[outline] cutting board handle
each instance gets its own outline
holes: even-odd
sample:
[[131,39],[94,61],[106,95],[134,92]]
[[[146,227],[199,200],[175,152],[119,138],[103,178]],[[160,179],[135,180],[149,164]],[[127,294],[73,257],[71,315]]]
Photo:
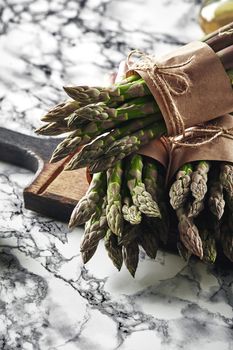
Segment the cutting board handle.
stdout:
[[38,168],[42,167],[43,163],[48,162],[54,149],[61,140],[61,139],[35,137],[23,134],[10,130],[0,127],[0,161],[4,161],[30,170],[37,173]]

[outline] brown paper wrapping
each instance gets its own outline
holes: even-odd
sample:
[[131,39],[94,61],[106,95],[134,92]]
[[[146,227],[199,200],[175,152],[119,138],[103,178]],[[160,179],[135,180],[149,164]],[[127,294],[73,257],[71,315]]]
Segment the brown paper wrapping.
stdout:
[[[173,101],[179,114],[183,120],[185,128],[209,121],[220,116],[233,111],[233,94],[230,80],[226,73],[220,60],[216,54],[207,44],[197,41],[195,41],[176,50],[160,59],[158,65],[164,70],[159,74],[169,89]],[[159,106],[164,118],[167,128],[169,136],[174,136],[178,134],[177,129],[172,128],[171,120],[174,119],[174,111],[168,100],[165,104],[164,99],[168,98],[159,87],[154,84],[147,71],[142,69],[128,70],[127,75],[135,71],[143,78]],[[189,83],[188,90],[184,93],[180,93],[182,80],[179,82],[179,74],[183,73],[188,77]],[[181,65],[178,67],[171,67],[176,65]],[[173,92],[178,90],[178,94]]]
[[161,139],[155,139],[151,141],[146,145],[141,148],[140,149],[137,153],[143,155],[150,157],[154,159],[164,166],[166,170],[168,165],[169,159],[169,150],[168,152],[169,145],[164,137],[159,138]]
[[[220,136],[209,143],[200,146],[194,147],[175,146],[170,153],[171,158],[168,178],[170,181],[183,164],[195,161],[205,160],[214,161],[218,161],[233,162],[233,139],[224,137],[225,136]],[[218,118],[206,125],[224,127],[225,129],[229,129],[233,128],[233,116],[228,114]]]

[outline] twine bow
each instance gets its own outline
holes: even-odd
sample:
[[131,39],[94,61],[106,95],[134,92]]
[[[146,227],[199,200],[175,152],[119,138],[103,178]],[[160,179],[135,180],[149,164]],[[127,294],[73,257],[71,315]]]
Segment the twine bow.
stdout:
[[[213,125],[209,126],[208,125],[204,127],[195,127],[186,129],[185,134],[185,135],[186,136],[182,135],[175,137],[169,137],[169,140],[174,146],[191,147],[195,148],[210,143],[219,137],[224,137],[233,140],[233,128],[228,129],[224,127],[216,126]],[[198,138],[202,139],[200,140],[202,141],[194,141]]]
[[[188,91],[191,84],[189,77],[181,68],[188,66],[191,64],[193,57],[190,58],[184,62],[174,65],[164,65],[157,61],[154,56],[148,55],[142,52],[137,50],[132,50],[129,54],[127,58],[127,64],[130,70],[140,70],[146,72],[156,88],[159,91],[165,107],[167,110],[170,117],[169,120],[172,130],[172,135],[177,135],[181,134],[185,135],[185,129],[184,118],[180,113],[178,109],[174,100],[173,96],[183,95]],[[133,55],[138,55],[138,62],[131,62]],[[177,83],[174,87],[172,84],[172,80],[168,78],[175,79]]]

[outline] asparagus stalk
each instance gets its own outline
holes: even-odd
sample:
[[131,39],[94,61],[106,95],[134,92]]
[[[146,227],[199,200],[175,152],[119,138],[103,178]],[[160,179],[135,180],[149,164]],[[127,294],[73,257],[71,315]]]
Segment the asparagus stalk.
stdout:
[[131,244],[125,245],[124,244],[122,248],[123,252],[123,259],[126,266],[131,275],[134,277],[138,265],[139,257],[139,249],[138,244],[136,240],[135,240],[130,243]]
[[120,161],[115,164],[114,168],[108,170],[107,177],[108,177],[107,184],[107,209],[106,207],[108,225],[112,232],[118,236],[122,235],[123,226],[122,205],[121,193],[122,179],[123,170],[122,168],[122,164]]
[[203,260],[204,262],[213,264],[215,261],[217,256],[216,243],[214,236],[207,230],[209,229],[205,229],[201,231],[200,232],[200,236],[202,240],[203,252]]
[[125,196],[123,200],[122,212],[124,220],[128,222],[132,225],[138,225],[141,221],[142,217],[141,213],[138,208],[138,207],[134,205],[130,196]]
[[223,186],[218,182],[220,181],[212,181],[210,187],[209,194],[209,198],[208,202],[210,211],[216,216],[219,221],[222,217],[224,212],[225,202],[223,195]]
[[97,162],[90,166],[90,171],[94,173],[95,172],[103,171],[107,169],[112,167],[117,161],[122,159],[134,152],[135,152],[142,146],[146,144],[151,140],[155,138],[160,136],[165,133],[165,125],[163,121],[157,122],[150,126],[136,132],[131,135],[124,137],[121,139],[114,142],[108,149],[105,153],[105,157],[97,160]]
[[68,87],[64,87],[65,92],[73,99],[81,103],[86,105],[94,103],[103,102],[106,104],[110,105],[118,104],[133,98],[141,97],[150,95],[150,91],[147,86],[144,80],[138,77],[135,81],[130,82],[123,84],[116,85],[110,88],[94,87],[84,86]]
[[144,172],[143,181],[145,185],[146,190],[151,194],[153,200],[157,203],[160,213],[160,218],[152,218],[149,220],[152,227],[156,227],[160,237],[161,241],[166,244],[168,237],[169,220],[164,195],[164,189],[163,191],[165,185],[161,175],[162,169],[159,168],[155,161],[147,159],[144,162]]
[[199,201],[203,200],[205,195],[207,191],[207,184],[208,174],[210,167],[210,166],[209,162],[204,161],[200,161],[197,165],[195,170],[192,174],[191,178],[191,182],[190,186],[191,192],[194,198]]
[[104,197],[106,192],[106,181],[107,181],[105,173],[97,173],[93,175],[92,180],[89,187],[87,192],[84,197],[80,200],[72,212],[71,217],[69,223],[69,229],[79,225],[83,224],[90,219],[92,215],[95,211],[98,204],[103,202]]
[[153,200],[151,195],[145,190],[145,185],[142,181],[142,174],[143,166],[142,157],[139,155],[133,155],[130,162],[129,168],[126,174],[127,183],[134,205],[136,205],[141,212],[142,213],[150,217],[161,217],[160,212],[157,203]]
[[150,258],[155,259],[158,250],[159,244],[157,236],[151,230],[149,226],[144,221],[142,225],[141,232],[137,239],[138,244],[143,248],[145,252]]
[[105,198],[102,205],[98,204],[96,207],[96,212],[91,216],[90,220],[86,222],[85,227],[85,229],[80,249],[81,252],[87,251],[91,251],[96,247],[97,247],[100,240],[105,236],[107,229],[106,207],[106,200]]
[[189,260],[192,254],[181,241],[178,241],[177,244],[177,249],[180,256],[182,258],[186,261],[190,261]]
[[94,247],[90,250],[82,251],[81,254],[84,265],[85,264],[92,258],[95,253],[97,249],[97,246]]
[[176,179],[174,183],[171,186],[169,193],[171,206],[176,210],[182,207],[185,203],[190,192],[191,177],[193,170],[192,165],[188,163],[188,164],[183,165],[176,175]]
[[188,216],[193,218],[198,216],[200,212],[204,209],[204,201],[207,190],[207,185],[208,175],[210,167],[210,163],[205,161],[199,161],[196,166],[196,167],[191,176],[191,181],[190,188],[192,195],[194,198],[188,205],[189,209]]
[[76,110],[80,108],[81,106],[80,102],[72,100],[70,100],[60,103],[54,107],[46,114],[41,118],[42,121],[49,122],[56,122],[62,120],[63,120]]
[[233,164],[223,163],[220,168],[220,182],[225,190],[229,195],[233,195]]
[[105,152],[110,146],[114,142],[138,130],[143,129],[148,126],[152,124],[155,120],[155,116],[153,114],[152,116],[146,117],[139,120],[136,120],[132,122],[130,121],[123,124],[106,134],[96,139],[91,143],[83,147],[80,152],[75,155],[71,160],[67,166],[67,169],[72,170],[87,166],[93,163],[98,160],[102,156],[104,156]]
[[116,108],[111,107],[107,106],[104,102],[100,102],[95,104],[91,104],[83,107],[77,110],[69,119],[68,123],[69,127],[76,126],[76,121],[77,123],[80,119],[86,119],[90,121],[95,121],[116,120],[121,122],[125,121],[138,119],[159,112],[159,109],[152,97],[145,97],[143,98],[137,98],[126,103]]
[[180,235],[180,239],[181,241],[188,250],[193,254],[197,256],[201,259],[203,258],[203,252],[202,241],[200,237],[198,229],[191,218],[188,217],[183,208],[180,208],[176,211],[179,222],[178,227]]
[[233,262],[233,236],[232,232],[227,224],[226,224],[222,227],[221,236],[221,241],[222,247],[224,254],[229,260]]
[[87,124],[84,128],[80,128],[74,131],[70,134],[60,143],[59,144],[54,151],[51,160],[51,162],[56,162],[75,152],[78,148],[79,147],[88,143],[94,138],[98,136],[100,133],[110,129],[114,126],[114,122],[108,121],[104,123],[98,122],[91,122]]
[[121,269],[123,262],[123,258],[122,247],[118,244],[118,240],[116,235],[109,229],[108,229],[107,233],[104,239],[105,239],[105,247],[107,251],[109,257],[112,261],[115,267],[119,270]]
[[129,245],[134,241],[138,238],[137,237],[141,235],[141,225],[136,225],[126,224],[124,227],[123,233],[121,238],[118,239],[118,244],[121,245],[125,245],[123,246]]

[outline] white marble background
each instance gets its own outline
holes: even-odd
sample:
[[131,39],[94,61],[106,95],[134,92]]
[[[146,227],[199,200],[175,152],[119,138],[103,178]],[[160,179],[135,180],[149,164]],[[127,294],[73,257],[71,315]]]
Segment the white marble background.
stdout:
[[[84,268],[79,252],[81,228],[69,233],[65,224],[38,215],[23,208],[22,191],[34,175],[25,170],[0,162],[0,350],[93,350],[155,350],[195,350],[200,347],[204,350],[233,350],[233,324],[232,317],[233,295],[233,272],[217,267],[209,267],[192,260],[188,266],[176,255],[160,252],[155,261],[149,260],[141,251],[139,268],[133,280],[124,267],[119,274],[108,259],[102,245],[92,260]],[[200,5],[200,1],[184,0],[65,0],[0,0],[0,126],[31,134],[39,124],[39,119],[43,112],[66,97],[60,88],[67,83],[84,84],[100,84],[121,59],[133,48],[162,53],[202,35],[196,20]]]

